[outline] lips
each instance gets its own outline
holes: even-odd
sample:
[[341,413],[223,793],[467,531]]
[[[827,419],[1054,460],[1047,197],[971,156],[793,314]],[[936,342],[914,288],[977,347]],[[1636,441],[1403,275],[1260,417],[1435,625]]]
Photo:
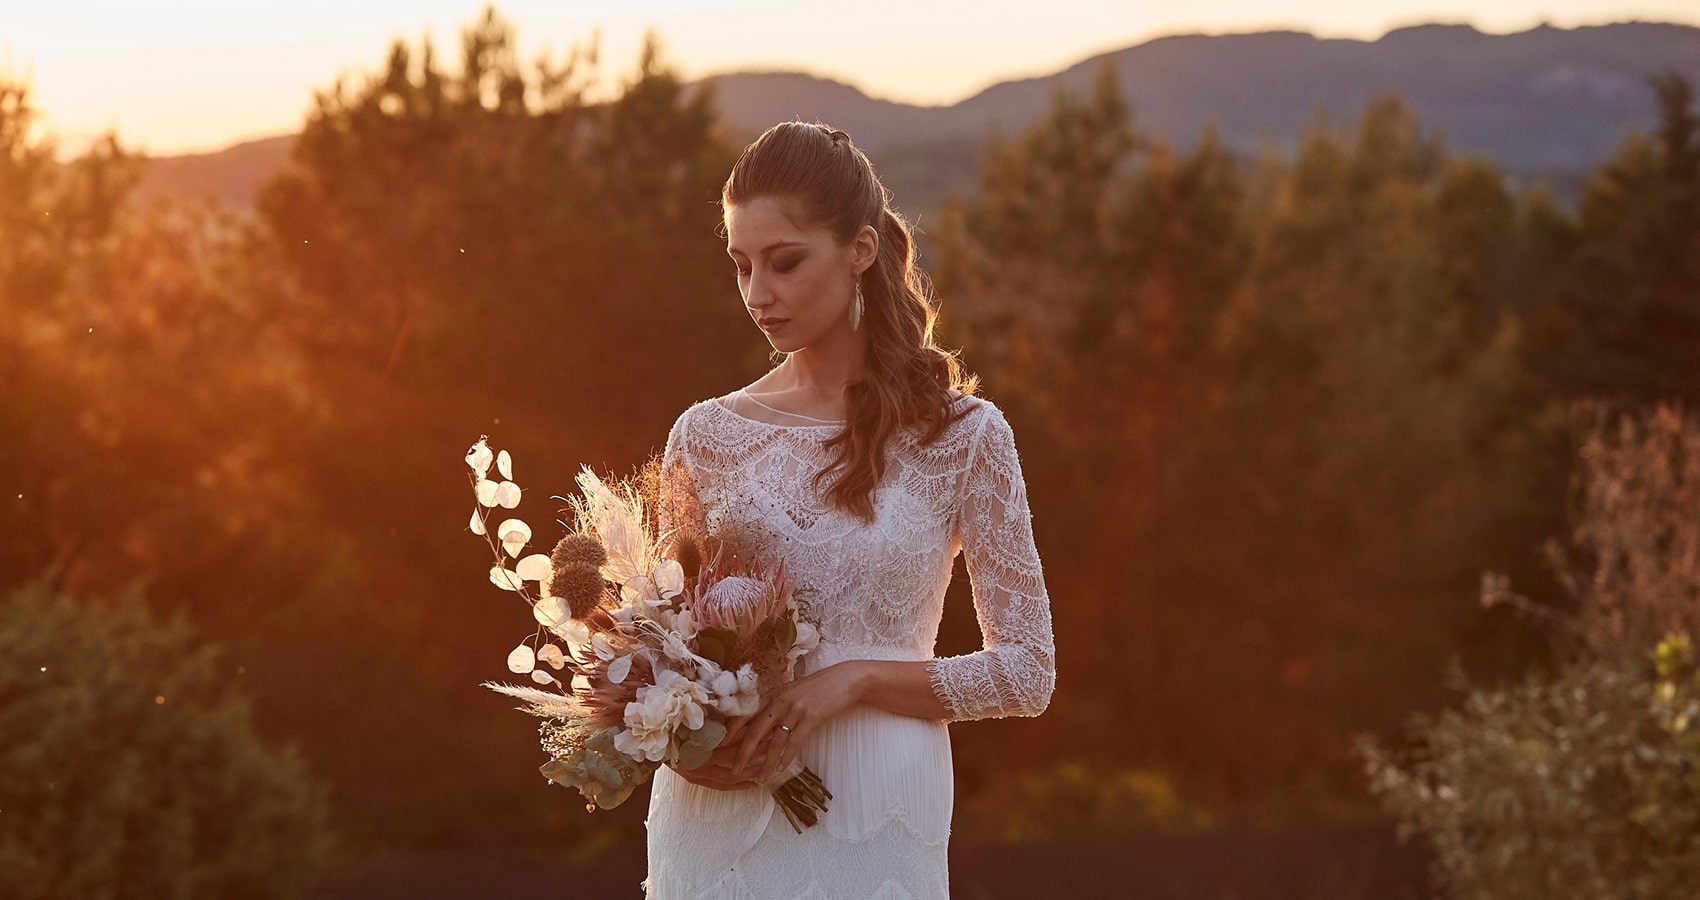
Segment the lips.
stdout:
[[765,331],[770,333],[777,330],[789,321],[788,319],[775,317],[763,317],[758,320],[758,326]]

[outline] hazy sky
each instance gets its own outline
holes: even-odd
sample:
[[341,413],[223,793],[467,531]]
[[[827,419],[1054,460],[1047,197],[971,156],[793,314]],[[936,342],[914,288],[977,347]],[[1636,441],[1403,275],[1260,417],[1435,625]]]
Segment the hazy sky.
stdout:
[[[1700,0],[1124,0],[694,0],[508,0],[497,6],[517,27],[526,59],[546,49],[562,51],[600,29],[604,71],[617,77],[632,68],[645,28],[659,31],[666,58],[689,78],[748,67],[803,70],[853,83],[875,96],[912,102],[952,103],[1001,80],[1050,72],[1090,56],[1175,32],[1227,33],[1285,28],[1331,37],[1377,38],[1391,28],[1424,22],[1466,22],[1488,32],[1522,31],[1543,21],[1562,27],[1639,19],[1700,24]],[[217,148],[238,140],[296,129],[316,88],[330,86],[341,72],[375,70],[394,36],[414,42],[428,33],[449,59],[458,59],[458,30],[478,17],[483,5],[465,0],[304,0],[264,3],[239,0],[174,0],[168,3],[0,0],[0,75],[27,77],[46,127],[68,143],[113,128],[126,143],[158,154]]]

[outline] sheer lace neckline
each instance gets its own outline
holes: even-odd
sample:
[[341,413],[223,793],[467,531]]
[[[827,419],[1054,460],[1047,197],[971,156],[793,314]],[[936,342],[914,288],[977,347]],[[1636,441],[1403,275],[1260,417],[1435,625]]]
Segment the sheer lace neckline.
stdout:
[[741,395],[750,402],[764,409],[782,416],[805,420],[810,423],[822,425],[842,425],[847,421],[843,419],[824,419],[797,413],[777,408],[761,401],[745,388],[740,388],[736,393]]
[[[774,408],[757,400],[742,388],[728,396],[742,395],[756,405],[782,415],[812,420],[807,424],[792,424],[773,422],[757,418],[734,409],[725,402],[723,398],[713,398],[707,403],[722,412],[741,422],[777,429],[808,431],[842,429],[847,424],[847,420],[822,420]],[[957,408],[974,395],[956,393],[952,401],[952,409]]]
[[[775,429],[819,430],[824,429],[841,429],[846,423],[842,420],[833,421],[815,420],[818,424],[792,424],[773,422],[751,416],[733,409],[720,398],[715,398],[710,404],[723,412],[743,422]],[[782,415],[793,416],[799,415],[768,407],[741,390],[735,394],[743,393],[751,402]]]

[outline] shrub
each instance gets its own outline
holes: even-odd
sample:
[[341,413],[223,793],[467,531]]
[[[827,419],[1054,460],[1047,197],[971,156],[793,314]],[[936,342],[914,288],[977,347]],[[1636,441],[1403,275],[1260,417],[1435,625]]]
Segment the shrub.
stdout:
[[1435,848],[1434,883],[1447,897],[1504,900],[1579,898],[1682,898],[1700,876],[1700,688],[1683,638],[1661,644],[1660,656],[1672,662],[1656,674],[1649,665],[1632,672],[1607,664],[1577,665],[1509,687],[1472,690],[1461,708],[1415,721],[1415,748],[1396,755],[1367,740],[1360,744],[1376,794],[1399,821],[1402,836],[1423,835]]
[[1412,721],[1413,745],[1404,752],[1389,751],[1368,737],[1359,741],[1373,790],[1399,821],[1403,836],[1421,835],[1435,848],[1434,883],[1446,897],[1503,900],[1585,898],[1689,898],[1700,881],[1700,684],[1691,641],[1700,629],[1700,423],[1669,406],[1613,423],[1597,407],[1584,409],[1592,424],[1582,446],[1570,545],[1550,552],[1558,573],[1577,603],[1565,616],[1511,594],[1503,578],[1488,576],[1483,599],[1536,613],[1556,626],[1558,668],[1510,687],[1470,689],[1462,708]]
[[181,616],[164,620],[150,612],[137,592],[97,604],[58,593],[39,580],[0,599],[0,891],[13,900],[41,898],[265,898],[301,896],[316,881],[329,847],[324,793],[295,751],[268,743],[254,730],[236,667],[221,662],[219,650],[201,641]]

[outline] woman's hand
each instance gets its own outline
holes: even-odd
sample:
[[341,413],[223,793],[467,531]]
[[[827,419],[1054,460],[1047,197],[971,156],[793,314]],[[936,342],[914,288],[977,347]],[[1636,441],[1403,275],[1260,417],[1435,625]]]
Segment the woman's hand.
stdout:
[[760,786],[755,778],[734,773],[733,768],[739,747],[729,734],[711,754],[707,762],[693,769],[672,766],[673,770],[683,779],[698,786],[716,790],[740,790]]
[[768,701],[760,711],[750,717],[733,721],[722,747],[736,746],[737,752],[730,773],[735,777],[749,777],[761,781],[769,780],[789,766],[799,753],[807,736],[823,723],[861,701],[865,682],[861,661],[845,661],[827,667],[783,686]]

